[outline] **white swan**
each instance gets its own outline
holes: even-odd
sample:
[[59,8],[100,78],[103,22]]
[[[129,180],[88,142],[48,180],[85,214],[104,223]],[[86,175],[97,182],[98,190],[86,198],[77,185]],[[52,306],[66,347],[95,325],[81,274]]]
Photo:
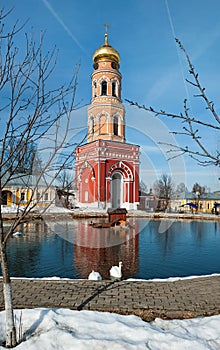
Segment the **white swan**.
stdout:
[[91,270],[93,271],[89,274],[88,279],[91,280],[101,281],[102,279],[102,278],[99,272],[97,272],[93,270]]
[[122,277],[122,273],[121,269],[123,265],[121,261],[119,262],[119,266],[112,266],[110,270],[110,276],[114,278],[120,278]]
[[18,231],[14,232],[11,234],[15,237],[22,236],[22,232]]

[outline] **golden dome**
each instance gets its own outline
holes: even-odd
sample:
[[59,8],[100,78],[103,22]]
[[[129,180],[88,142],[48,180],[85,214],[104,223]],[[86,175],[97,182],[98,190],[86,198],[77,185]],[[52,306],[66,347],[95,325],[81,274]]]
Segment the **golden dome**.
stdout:
[[105,33],[105,41],[103,45],[94,52],[93,59],[94,63],[108,59],[117,62],[119,65],[120,61],[120,56],[118,52],[108,43],[108,33]]

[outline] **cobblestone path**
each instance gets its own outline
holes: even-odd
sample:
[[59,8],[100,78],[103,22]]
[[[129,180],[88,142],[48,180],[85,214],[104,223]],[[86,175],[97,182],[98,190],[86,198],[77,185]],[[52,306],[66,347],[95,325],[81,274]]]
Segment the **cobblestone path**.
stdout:
[[[172,282],[132,281],[100,281],[76,280],[52,280],[30,279],[12,279],[13,291],[13,300],[15,308],[35,308],[39,307],[54,308],[69,308],[75,310],[91,310],[116,312],[122,314],[134,314],[139,316],[146,321],[150,321],[158,317],[166,319],[183,318],[220,314],[220,275],[213,276],[180,280]],[[0,308],[3,309],[2,280],[0,283]]]

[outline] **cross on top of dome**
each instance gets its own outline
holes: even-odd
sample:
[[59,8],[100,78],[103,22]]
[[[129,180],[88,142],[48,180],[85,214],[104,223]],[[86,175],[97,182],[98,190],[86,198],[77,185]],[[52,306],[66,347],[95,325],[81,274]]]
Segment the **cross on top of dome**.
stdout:
[[94,52],[93,59],[94,63],[99,62],[97,61],[110,60],[116,62],[119,64],[120,62],[120,56],[117,50],[116,50],[109,44],[108,39],[108,32],[109,26],[106,22],[104,25],[106,29],[105,36],[105,41],[103,45]]

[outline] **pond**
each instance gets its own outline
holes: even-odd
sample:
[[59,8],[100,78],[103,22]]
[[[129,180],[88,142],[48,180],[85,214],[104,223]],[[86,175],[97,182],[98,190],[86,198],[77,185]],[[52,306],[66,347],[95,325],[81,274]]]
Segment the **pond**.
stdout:
[[123,278],[133,277],[146,279],[208,274],[215,273],[220,273],[220,223],[213,221],[165,221],[129,218],[129,227],[121,228],[93,228],[90,224],[90,220],[53,221],[41,222],[33,222],[21,225],[19,229],[23,235],[10,238],[7,248],[11,276],[22,277],[50,277],[54,276],[70,278],[87,278],[91,270],[99,271],[104,279],[109,279],[109,271],[112,265],[118,265],[118,261],[123,261]]

